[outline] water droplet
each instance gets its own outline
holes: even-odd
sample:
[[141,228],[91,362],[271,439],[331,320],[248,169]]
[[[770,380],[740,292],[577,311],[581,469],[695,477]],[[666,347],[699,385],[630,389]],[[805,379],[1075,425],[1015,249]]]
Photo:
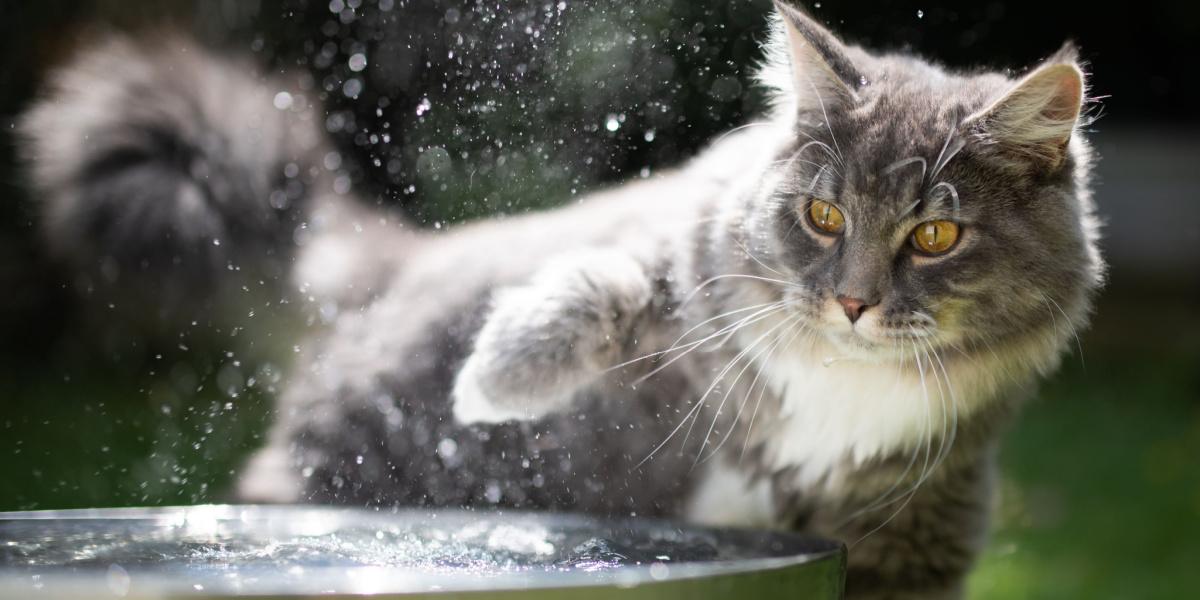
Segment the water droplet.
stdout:
[[613,114],[609,114],[606,119],[605,126],[606,130],[610,132],[616,132],[620,127],[620,121],[617,115]]
[[427,98],[422,98],[416,108],[416,115],[420,116],[430,111],[432,107],[430,100]]
[[669,567],[661,562],[653,562],[649,568],[649,573],[652,578],[656,580],[661,580],[667,578],[669,574]]
[[280,110],[285,110],[292,107],[293,103],[293,98],[291,94],[285,91],[281,91],[274,96],[273,103],[274,107]]
[[356,53],[351,56],[348,61],[348,65],[351,71],[356,72],[362,71],[368,64],[366,56],[362,53]]
[[445,438],[438,443],[437,452],[441,458],[446,459],[454,457],[457,452],[457,444],[453,439]]
[[922,19],[924,15],[924,14],[923,10],[917,10],[916,14],[918,19]]

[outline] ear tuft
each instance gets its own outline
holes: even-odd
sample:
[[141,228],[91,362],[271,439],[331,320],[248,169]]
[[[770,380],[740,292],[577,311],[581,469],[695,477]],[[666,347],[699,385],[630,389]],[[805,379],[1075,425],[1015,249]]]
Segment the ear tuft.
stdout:
[[783,0],[775,0],[778,21],[777,32],[771,44],[769,72],[763,75],[774,87],[779,87],[778,75],[780,59],[786,56],[788,77],[796,109],[802,112],[810,110],[819,111],[831,104],[854,100],[863,77],[850,59],[843,43],[793,3]]
[[1046,168],[1056,169],[1065,158],[1068,143],[1079,122],[1086,86],[1084,73],[1077,64],[1077,51],[1073,44],[1067,44],[1046,63],[1019,81],[1006,95],[986,109],[968,119],[979,137],[999,145],[1007,152],[1033,161]]
[[1078,64],[1080,60],[1080,52],[1078,47],[1073,40],[1066,40],[1060,48],[1046,59],[1042,64],[1054,64],[1059,63]]

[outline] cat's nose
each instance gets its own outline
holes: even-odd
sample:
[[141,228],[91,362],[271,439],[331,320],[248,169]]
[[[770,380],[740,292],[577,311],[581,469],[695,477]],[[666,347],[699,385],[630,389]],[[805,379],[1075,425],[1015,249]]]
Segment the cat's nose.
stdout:
[[867,308],[874,305],[870,304],[861,299],[839,295],[836,299],[842,307],[846,316],[852,324],[856,322]]

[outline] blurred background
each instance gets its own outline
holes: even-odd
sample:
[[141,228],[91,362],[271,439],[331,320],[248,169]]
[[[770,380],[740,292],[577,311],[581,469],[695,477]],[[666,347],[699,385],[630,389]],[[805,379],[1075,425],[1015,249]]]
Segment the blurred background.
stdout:
[[[586,191],[672,166],[696,153],[713,136],[762,114],[764,97],[751,80],[770,5],[769,0],[513,0],[500,3],[463,0],[45,1],[0,1],[0,452],[0,510],[221,502],[242,459],[261,441],[275,384],[287,368],[287,347],[247,360],[216,347],[179,348],[167,357],[134,347],[97,353],[78,320],[88,296],[45,253],[14,149],[13,125],[52,66],[66,59],[86,36],[109,29],[148,33],[168,26],[190,33],[222,52],[255,56],[264,67],[306,70],[326,110],[325,126],[346,159],[337,167],[366,201],[398,208],[426,227],[568,203]],[[1100,155],[1097,190],[1111,272],[1092,326],[1007,437],[995,535],[970,584],[971,598],[1177,598],[1200,583],[1200,383],[1200,114],[1193,105],[1200,92],[1191,62],[1200,27],[1200,4],[1151,0],[1111,9],[1092,2],[809,2],[810,11],[849,41],[877,49],[910,50],[954,67],[1025,68],[1073,38],[1092,67],[1092,94],[1103,99],[1102,117],[1088,132]]]

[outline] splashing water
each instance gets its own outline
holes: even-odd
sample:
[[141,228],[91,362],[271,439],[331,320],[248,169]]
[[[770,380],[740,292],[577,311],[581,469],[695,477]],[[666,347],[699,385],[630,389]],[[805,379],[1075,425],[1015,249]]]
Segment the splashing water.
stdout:
[[590,584],[662,579],[665,573],[694,574],[696,569],[742,560],[793,556],[816,551],[835,556],[837,546],[781,535],[680,528],[663,522],[606,521],[580,517],[458,511],[408,511],[384,512],[288,507],[273,508],[201,506],[175,509],[126,509],[45,513],[0,513],[0,596],[35,585],[85,588],[89,585],[107,585],[114,591],[170,592],[191,589],[215,593],[289,593],[315,589],[359,593],[383,590],[407,592],[504,587],[542,587],[570,582]]

